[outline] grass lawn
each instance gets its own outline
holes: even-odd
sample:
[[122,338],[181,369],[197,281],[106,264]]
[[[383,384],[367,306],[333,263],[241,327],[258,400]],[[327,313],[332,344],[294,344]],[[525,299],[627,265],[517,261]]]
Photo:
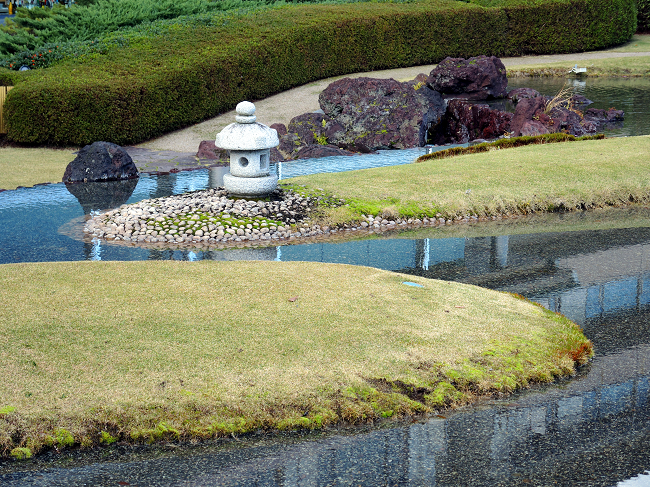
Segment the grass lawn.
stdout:
[[392,167],[378,168],[339,173],[325,173],[288,179],[283,182],[307,194],[329,193],[345,200],[348,205],[337,208],[324,208],[318,216],[323,222],[335,223],[358,220],[363,214],[383,214],[388,217],[409,216],[439,216],[453,218],[465,215],[487,216],[508,213],[527,213],[628,204],[632,201],[644,202],[649,200],[650,180],[648,154],[650,150],[650,136],[632,137],[526,146]]
[[650,75],[650,56],[637,56],[635,57],[591,59],[582,61],[567,61],[548,63],[533,64],[512,66],[507,69],[508,77],[537,76],[566,76],[569,71],[577,63],[579,67],[587,67],[586,77],[609,76],[619,77],[621,76],[638,77]]
[[[95,262],[11,264],[0,266],[0,453],[20,457],[45,447],[88,446],[120,440],[139,442],[213,437],[262,429],[316,428],[336,422],[358,423],[431,411],[470,400],[474,395],[513,390],[534,381],[550,381],[554,376],[568,374],[591,354],[591,345],[573,322],[512,295],[461,284],[426,279],[362,267],[305,263],[255,262],[167,262]],[[422,287],[406,286],[403,281],[418,282]]]
[[12,190],[20,186],[30,187],[36,184],[51,182],[61,182],[67,165],[76,157],[72,150],[65,150],[34,148],[6,148],[0,148],[0,189]]

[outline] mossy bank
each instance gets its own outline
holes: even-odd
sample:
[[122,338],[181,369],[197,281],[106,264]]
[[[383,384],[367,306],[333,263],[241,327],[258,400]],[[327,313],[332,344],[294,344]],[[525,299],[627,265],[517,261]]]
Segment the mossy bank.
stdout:
[[215,439],[227,435],[261,431],[320,428],[336,424],[354,424],[426,414],[473,400],[477,396],[508,392],[571,373],[592,354],[591,345],[574,322],[512,295],[461,284],[420,278],[363,267],[308,263],[203,261],[199,262],[92,262],[0,265],[0,451],[3,456],[26,457],[47,448],[90,447],[117,442],[143,443]]
[[533,144],[521,147],[501,149],[501,144],[479,147],[483,152],[439,159],[431,159],[418,163],[337,173],[325,173],[299,177],[286,180],[288,186],[307,195],[322,193],[345,201],[345,205],[312,212],[312,217],[332,225],[361,221],[364,215],[382,215],[387,218],[442,218],[453,221],[474,217],[479,219],[507,215],[576,210],[650,202],[650,180],[647,155],[650,150],[650,136],[640,136],[548,144]]

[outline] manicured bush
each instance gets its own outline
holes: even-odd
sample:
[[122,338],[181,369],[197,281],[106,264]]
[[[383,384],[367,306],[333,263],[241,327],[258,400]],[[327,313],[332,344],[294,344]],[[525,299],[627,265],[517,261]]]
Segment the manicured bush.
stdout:
[[638,8],[637,23],[638,23],[637,30],[639,32],[646,33],[650,32],[650,0],[637,0],[637,10]]
[[411,3],[359,3],[351,5],[320,5],[288,6],[223,17],[220,25],[188,24],[170,26],[153,36],[133,40],[128,46],[85,57],[82,61],[70,61],[33,73],[11,91],[4,106],[10,139],[21,143],[82,146],[99,139],[121,144],[135,143],[200,121],[232,108],[243,99],[258,99],[318,79],[355,72],[435,63],[447,56],[466,57],[482,54],[506,55],[539,54],[604,48],[628,40],[636,29],[635,0],[538,0],[527,6],[510,1],[506,7],[490,8],[449,0],[424,0]]

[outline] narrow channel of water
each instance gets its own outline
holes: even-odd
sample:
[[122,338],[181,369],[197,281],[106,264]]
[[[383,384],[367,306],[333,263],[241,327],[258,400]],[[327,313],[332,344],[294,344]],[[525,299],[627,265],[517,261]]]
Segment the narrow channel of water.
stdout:
[[598,355],[575,379],[500,400],[488,400],[474,407],[433,418],[429,421],[353,434],[326,433],[300,438],[231,441],[222,447],[208,446],[184,449],[162,449],[142,456],[132,450],[107,452],[104,460],[91,456],[84,459],[61,456],[84,466],[51,465],[56,453],[20,467],[0,463],[0,485],[31,486],[85,485],[108,486],[121,482],[141,486],[186,485],[267,486],[338,485],[471,485],[475,486],[538,485],[614,486],[619,482],[642,482],[650,465],[650,243],[650,208],[640,208],[565,215],[545,215],[541,218],[450,228],[409,231],[393,238],[203,253],[200,258],[222,260],[236,257],[289,260],[305,260],[366,265],[433,278],[449,279],[523,294],[578,321],[593,342]]
[[[330,432],[299,437],[230,440],[227,444],[177,448],[173,445],[153,450],[119,447],[83,455],[50,453],[25,463],[0,462],[0,485],[23,486],[205,485],[246,486],[413,485],[432,486],[455,485],[491,486],[522,485],[648,486],[650,461],[650,209],[640,208],[544,216],[494,223],[415,230],[355,241],[216,251],[162,251],[86,242],[73,238],[86,214],[147,198],[209,188],[218,175],[200,171],[156,177],[144,176],[137,182],[78,187],[70,191],[62,184],[0,192],[0,263],[76,260],[134,260],[157,259],[198,260],[272,259],[346,263],[474,284],[500,290],[519,292],[577,321],[594,343],[598,356],[574,379],[510,397],[487,401],[470,408],[411,424],[359,432]],[[648,99],[634,88],[610,84],[605,88],[621,98],[600,99],[598,108],[616,107],[626,110],[627,120],[618,135],[649,134]],[[319,172],[346,161],[291,162],[282,166],[283,178],[306,171]],[[527,79],[519,85],[532,87],[551,95],[561,87]],[[588,81],[582,94],[595,100],[587,88],[595,85]],[[408,163],[414,156],[408,158],[380,163]],[[397,151],[387,157],[401,157]]]

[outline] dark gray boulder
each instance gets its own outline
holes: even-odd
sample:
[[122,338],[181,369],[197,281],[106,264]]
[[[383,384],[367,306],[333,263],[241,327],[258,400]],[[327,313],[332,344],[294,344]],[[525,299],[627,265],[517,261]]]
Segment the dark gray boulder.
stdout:
[[79,182],[102,181],[108,181],[130,179],[140,177],[137,168],[126,150],[115,144],[108,142],[94,142],[93,144],[85,146],[78,152],[77,156],[66,168],[63,178],[63,183]]
[[460,98],[471,100],[485,100],[493,98],[502,98],[506,96],[507,80],[506,69],[500,59],[495,56],[479,56],[467,59],[459,58],[446,58],[437,65],[431,72],[427,82],[430,89],[440,92],[447,97]]
[[440,94],[426,87],[423,83],[401,82],[391,79],[357,78],[344,78],[329,85],[319,96],[319,103],[326,116],[339,123],[342,129],[331,134],[327,142],[334,145],[351,149],[357,147],[367,151],[382,149],[399,149],[415,147],[423,145],[422,134],[436,126],[441,120],[445,112],[445,104]]

